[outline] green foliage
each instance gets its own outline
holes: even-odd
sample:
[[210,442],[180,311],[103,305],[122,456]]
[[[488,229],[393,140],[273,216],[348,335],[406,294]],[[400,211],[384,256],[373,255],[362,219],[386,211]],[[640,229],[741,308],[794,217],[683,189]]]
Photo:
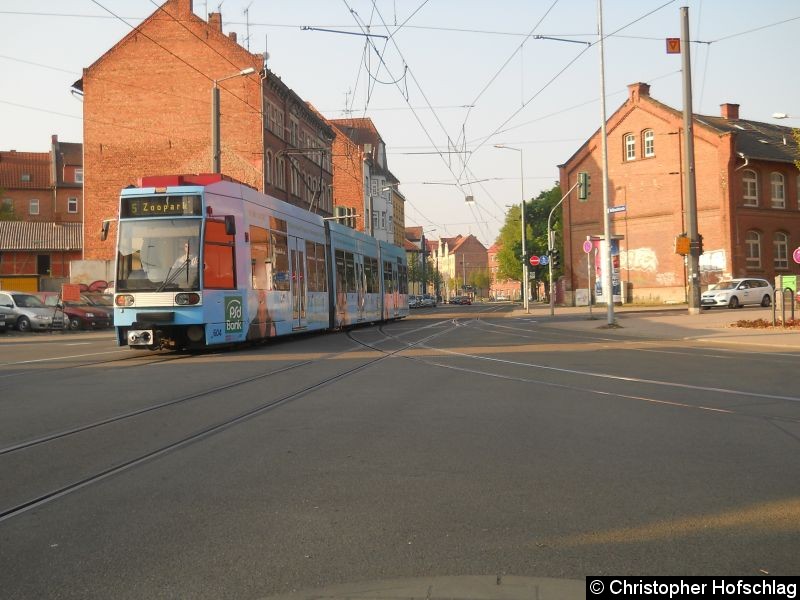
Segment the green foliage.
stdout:
[[487,269],[482,269],[480,270],[476,270],[471,272],[468,277],[468,284],[474,286],[472,287],[479,291],[488,292],[491,284],[491,272]]
[[[793,136],[797,145],[797,151],[799,157],[800,155],[800,129],[794,128],[792,131]],[[800,170],[800,157],[795,162],[796,167]]]
[[[560,201],[562,196],[560,187],[557,183],[552,189],[541,192],[537,197],[526,203],[525,221],[526,225],[526,255],[545,255],[547,251],[547,220],[551,210]],[[497,256],[498,264],[498,278],[522,281],[520,205],[512,206],[506,216],[506,221],[496,241],[503,247]],[[560,206],[553,214],[552,225],[556,235],[556,247],[561,248],[561,211]],[[545,275],[539,279],[547,279],[547,269],[539,267],[539,272]],[[554,277],[559,274],[560,270],[554,272]]]

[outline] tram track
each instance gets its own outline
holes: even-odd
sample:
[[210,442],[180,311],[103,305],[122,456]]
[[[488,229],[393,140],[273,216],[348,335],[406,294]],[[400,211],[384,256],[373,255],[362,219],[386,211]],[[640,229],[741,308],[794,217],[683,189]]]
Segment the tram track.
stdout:
[[[380,355],[364,362],[255,406],[152,449],[137,454],[116,464],[78,478],[69,483],[52,487],[49,491],[41,492],[26,500],[0,510],[0,523],[47,504],[78,490],[94,484],[221,432],[288,403],[331,385],[367,369],[407,349],[408,345],[404,343],[402,348],[391,351],[380,351],[371,345],[356,338],[351,331],[347,331],[346,336],[359,347],[376,350]],[[0,449],[0,456],[10,455],[94,430],[105,426],[192,400],[206,397],[260,381],[266,378],[298,368],[318,363],[353,352],[353,348],[340,352],[332,353],[312,361],[303,361],[283,368],[231,382],[178,399],[134,411],[85,425],[24,442]],[[437,332],[409,345],[420,344],[445,333]]]

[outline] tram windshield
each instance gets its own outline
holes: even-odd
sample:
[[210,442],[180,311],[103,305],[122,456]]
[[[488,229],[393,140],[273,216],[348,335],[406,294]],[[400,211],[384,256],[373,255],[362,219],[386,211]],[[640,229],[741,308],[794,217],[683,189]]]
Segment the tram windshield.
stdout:
[[138,219],[129,221],[121,220],[118,249],[116,290],[128,292],[146,291],[198,290],[200,269],[202,262],[200,254],[200,230],[203,219],[197,218],[161,219]]

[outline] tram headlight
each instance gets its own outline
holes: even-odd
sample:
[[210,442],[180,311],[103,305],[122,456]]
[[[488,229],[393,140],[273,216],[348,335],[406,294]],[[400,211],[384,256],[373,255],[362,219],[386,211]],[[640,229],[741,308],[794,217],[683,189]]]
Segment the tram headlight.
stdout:
[[115,297],[115,305],[119,307],[126,307],[133,306],[134,302],[134,298],[133,295],[127,294],[120,294]]
[[195,293],[180,293],[175,296],[175,303],[180,306],[195,305],[199,303],[200,299],[199,294]]

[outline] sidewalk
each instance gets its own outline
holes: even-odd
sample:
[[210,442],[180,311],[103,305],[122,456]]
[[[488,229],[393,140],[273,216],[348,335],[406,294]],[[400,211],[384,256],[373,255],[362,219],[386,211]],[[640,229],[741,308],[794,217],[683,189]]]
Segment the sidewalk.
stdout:
[[588,307],[556,307],[551,317],[549,305],[531,303],[529,315],[521,307],[517,307],[509,316],[514,318],[531,319],[542,325],[576,331],[602,332],[607,337],[631,338],[682,339],[700,341],[712,341],[719,344],[757,346],[763,349],[786,350],[800,350],[800,329],[784,329],[780,327],[765,329],[756,329],[731,326],[738,321],[752,321],[761,319],[772,323],[772,308],[748,307],[734,310],[726,309],[701,310],[698,315],[690,315],[686,305],[643,306],[631,305],[614,307],[615,327],[608,327],[607,306],[592,306],[592,319],[590,320]]

